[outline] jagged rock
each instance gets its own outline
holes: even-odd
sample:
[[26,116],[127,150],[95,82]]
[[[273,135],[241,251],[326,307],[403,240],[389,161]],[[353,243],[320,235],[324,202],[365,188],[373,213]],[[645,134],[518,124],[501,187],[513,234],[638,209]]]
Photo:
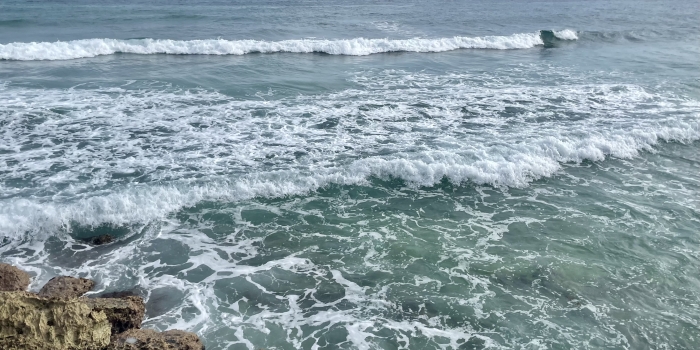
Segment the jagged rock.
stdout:
[[0,263],[0,291],[25,291],[30,283],[30,276],[25,272],[13,266],[8,264]]
[[120,333],[133,328],[140,328],[143,319],[145,314],[145,305],[141,297],[133,296],[126,296],[128,297],[116,298],[81,298],[81,300],[94,310],[104,312],[112,326],[112,334]]
[[78,278],[66,276],[60,276],[53,278],[41,288],[38,294],[40,297],[51,298],[61,298],[68,299],[77,298],[94,288],[95,282],[91,280],[83,278]]
[[102,349],[110,343],[110,325],[104,312],[96,311],[77,299],[47,299],[28,292],[0,292],[0,349],[23,349],[27,350],[52,349],[60,350],[77,349]]
[[108,350],[204,350],[204,346],[196,334],[179,330],[172,330],[159,333],[153,330],[139,329],[132,329],[114,336]]

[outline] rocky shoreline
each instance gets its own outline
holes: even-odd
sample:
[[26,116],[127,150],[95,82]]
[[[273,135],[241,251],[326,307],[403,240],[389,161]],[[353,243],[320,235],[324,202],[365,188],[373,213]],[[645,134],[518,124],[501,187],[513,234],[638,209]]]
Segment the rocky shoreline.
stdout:
[[41,349],[74,350],[154,350],[158,349],[177,350],[204,350],[204,346],[196,334],[178,330],[172,330],[161,332],[140,328],[145,314],[145,305],[142,298],[129,292],[111,293],[90,297],[83,296],[95,286],[94,280],[64,276],[54,277],[42,287],[38,293],[27,292],[30,281],[30,275],[14,266],[0,263],[0,349],[36,350]]

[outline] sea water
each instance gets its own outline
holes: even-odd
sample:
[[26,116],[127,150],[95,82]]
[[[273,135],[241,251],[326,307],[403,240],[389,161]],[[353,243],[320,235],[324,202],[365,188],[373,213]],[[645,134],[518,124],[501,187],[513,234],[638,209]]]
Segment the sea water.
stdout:
[[[146,329],[185,329],[199,334],[209,349],[694,349],[700,339],[700,13],[695,1],[153,1],[0,1],[0,259],[33,273],[32,290],[56,275],[84,276],[98,282],[92,293],[132,290],[146,298]],[[109,233],[117,240],[105,246],[90,246],[83,239]]]

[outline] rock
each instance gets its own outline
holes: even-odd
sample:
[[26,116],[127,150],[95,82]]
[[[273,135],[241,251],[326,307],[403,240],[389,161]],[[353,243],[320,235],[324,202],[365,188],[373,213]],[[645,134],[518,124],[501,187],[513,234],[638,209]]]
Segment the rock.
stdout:
[[133,296],[126,296],[128,297],[116,298],[81,298],[92,310],[104,312],[112,327],[112,334],[117,334],[133,328],[140,328],[143,319],[145,314],[145,305],[141,297]]
[[30,276],[25,272],[13,266],[8,264],[0,263],[0,291],[24,291],[27,289],[30,282]]
[[102,235],[96,236],[95,237],[91,237],[85,240],[87,242],[94,245],[101,245],[113,242],[114,240],[113,236],[106,234]]
[[0,349],[23,349],[27,350],[50,349],[62,350],[75,349],[102,349],[110,343],[110,326],[105,313],[93,310],[78,299],[47,299],[28,292],[0,292]]
[[91,280],[83,278],[78,278],[66,276],[53,277],[47,284],[42,287],[38,294],[40,297],[49,298],[59,298],[70,299],[77,298],[94,288],[95,282]]
[[205,348],[201,341],[197,335],[193,333],[180,330],[170,330],[161,333],[167,343],[175,349],[194,350],[205,350]]
[[179,330],[172,330],[159,333],[153,330],[139,329],[132,329],[114,336],[108,350],[204,350],[204,346],[196,334]]

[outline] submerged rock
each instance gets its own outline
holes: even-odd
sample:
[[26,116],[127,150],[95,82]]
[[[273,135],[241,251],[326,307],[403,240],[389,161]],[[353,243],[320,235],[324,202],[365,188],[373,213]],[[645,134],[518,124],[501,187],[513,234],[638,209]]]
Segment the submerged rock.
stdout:
[[101,245],[113,242],[114,240],[113,236],[106,234],[105,234],[97,236],[86,239],[86,242],[90,243],[94,245]]
[[179,330],[172,330],[159,333],[153,330],[139,329],[132,329],[114,336],[108,350],[204,350],[204,346],[196,334]]
[[83,278],[78,278],[66,276],[60,276],[53,278],[42,287],[38,294],[40,297],[49,298],[59,298],[70,299],[77,298],[94,288],[95,282],[91,280]]
[[13,266],[8,264],[0,263],[0,291],[24,291],[27,289],[30,282],[30,276],[25,272]]
[[122,298],[132,296],[138,297],[140,295],[136,292],[131,290],[127,290],[123,291],[118,291],[102,293],[102,294],[96,296],[96,298]]
[[145,305],[142,298],[137,296],[127,296],[119,298],[82,298],[81,300],[93,310],[104,312],[112,327],[112,334],[120,333],[133,328],[140,328],[143,319],[145,314]]
[[0,292],[0,349],[55,349],[59,350],[68,349],[102,349],[110,343],[110,325],[104,312],[94,310],[78,299],[47,299],[28,292]]

